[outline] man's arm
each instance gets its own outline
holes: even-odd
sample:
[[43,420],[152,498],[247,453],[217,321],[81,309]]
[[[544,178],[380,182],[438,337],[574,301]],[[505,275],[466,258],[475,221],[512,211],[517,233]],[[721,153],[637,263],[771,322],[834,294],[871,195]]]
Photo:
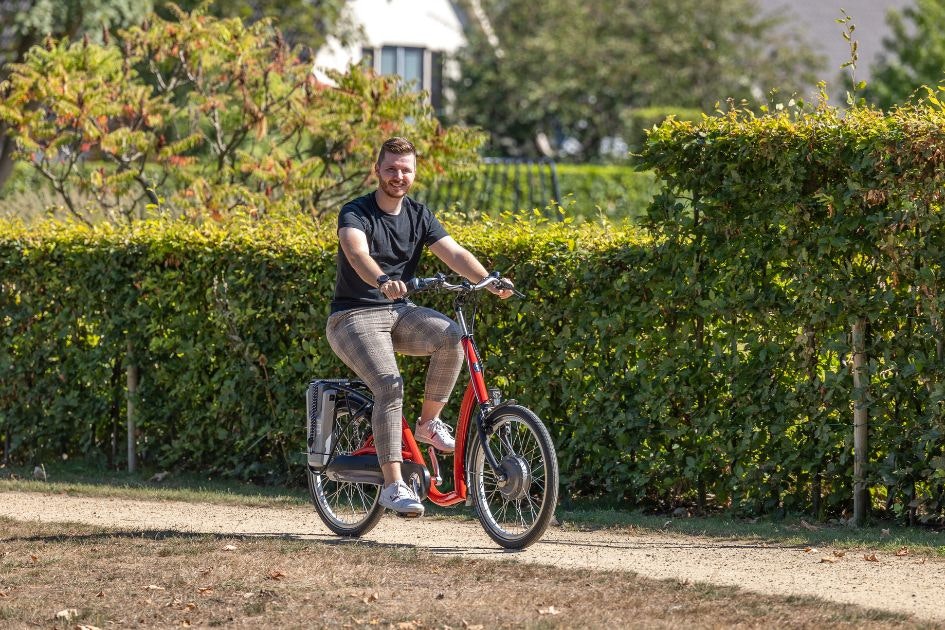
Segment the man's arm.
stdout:
[[[366,234],[359,229],[346,227],[339,230],[339,241],[343,252],[349,262],[362,280],[371,286],[376,286],[377,278],[385,272],[371,256]],[[381,293],[389,299],[396,299],[405,295],[407,291],[405,283],[399,280],[391,280],[380,287]]]
[[[486,277],[488,273],[484,266],[479,262],[473,254],[460,245],[451,236],[445,236],[429,246],[430,251],[452,270],[474,283],[478,283]],[[510,297],[513,293],[508,289],[499,289],[490,285],[488,289],[503,299]]]

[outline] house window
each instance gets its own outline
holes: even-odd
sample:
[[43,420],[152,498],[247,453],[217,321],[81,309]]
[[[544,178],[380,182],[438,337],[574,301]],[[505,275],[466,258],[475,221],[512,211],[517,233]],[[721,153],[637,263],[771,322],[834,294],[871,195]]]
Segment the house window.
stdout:
[[424,78],[424,56],[425,50],[421,48],[397,46],[384,46],[381,50],[381,56],[380,73],[387,75],[399,75],[416,90],[425,89]]

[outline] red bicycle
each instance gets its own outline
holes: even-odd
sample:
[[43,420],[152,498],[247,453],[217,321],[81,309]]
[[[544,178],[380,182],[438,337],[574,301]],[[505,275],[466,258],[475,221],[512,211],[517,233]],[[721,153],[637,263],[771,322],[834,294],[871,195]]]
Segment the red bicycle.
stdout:
[[[513,400],[503,401],[499,389],[486,387],[480,354],[473,335],[478,292],[492,284],[510,288],[496,272],[477,284],[448,282],[445,275],[409,281],[409,293],[433,290],[454,292],[455,320],[462,329],[462,343],[470,380],[461,401],[451,483],[443,481],[434,448],[428,447],[429,468],[407,422],[403,420],[402,477],[421,497],[439,506],[472,505],[487,534],[502,547],[518,549],[531,545],[542,536],[552,518],[557,503],[559,475],[555,449],[547,429],[535,413]],[[307,389],[308,483],[315,510],[329,529],[340,536],[359,537],[370,531],[379,521],[385,509],[378,503],[383,479],[374,448],[370,422],[374,399],[362,381],[342,379],[314,379]],[[472,313],[468,322],[464,310],[471,305]]]

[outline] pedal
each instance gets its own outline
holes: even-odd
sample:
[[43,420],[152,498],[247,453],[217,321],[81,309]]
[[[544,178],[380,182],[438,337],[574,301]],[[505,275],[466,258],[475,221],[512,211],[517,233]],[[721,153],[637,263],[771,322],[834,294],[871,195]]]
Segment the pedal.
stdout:
[[432,480],[434,485],[440,485],[442,482],[442,478],[440,474],[440,469],[435,450],[433,446],[428,446],[428,455],[430,459],[431,466],[433,474]]
[[420,513],[406,513],[394,512],[399,518],[408,519],[412,519],[421,517],[423,515]]

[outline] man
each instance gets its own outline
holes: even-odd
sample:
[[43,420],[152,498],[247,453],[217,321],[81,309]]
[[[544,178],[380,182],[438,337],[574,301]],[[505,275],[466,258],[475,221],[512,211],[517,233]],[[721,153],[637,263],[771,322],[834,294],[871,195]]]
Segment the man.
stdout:
[[[430,357],[421,411],[414,433],[415,439],[444,452],[452,452],[456,446],[450,430],[438,417],[453,390],[464,360],[459,326],[449,318],[431,309],[417,306],[406,300],[406,282],[414,277],[424,245],[453,271],[476,283],[489,275],[481,262],[449,236],[428,208],[407,196],[416,175],[416,149],[407,139],[396,137],[383,142],[374,167],[378,182],[378,190],[346,203],[339,214],[336,287],[325,334],[333,350],[370,388],[375,398],[372,421],[375,445],[385,484],[381,491],[380,504],[408,516],[422,516],[424,509],[416,493],[402,480],[401,469],[403,384],[394,353]],[[491,291],[504,299],[512,295],[512,290],[490,287]]]

